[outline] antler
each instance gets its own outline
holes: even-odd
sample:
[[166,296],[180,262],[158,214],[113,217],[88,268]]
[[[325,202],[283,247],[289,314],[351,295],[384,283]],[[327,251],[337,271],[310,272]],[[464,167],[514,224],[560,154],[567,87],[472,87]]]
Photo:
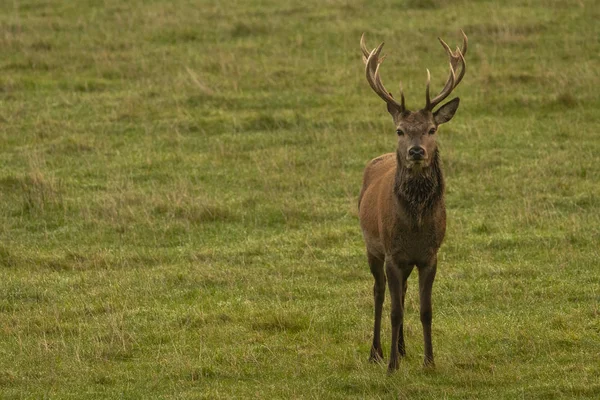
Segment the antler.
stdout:
[[[448,96],[461,81],[466,71],[466,62],[464,57],[467,52],[468,39],[463,30],[460,31],[463,37],[463,48],[461,49],[457,47],[455,52],[451,51],[449,46],[440,38],[438,38],[448,55],[449,59],[450,73],[447,81],[441,92],[431,100],[430,99],[429,89],[430,85],[430,73],[427,69],[426,102],[425,109],[430,110],[430,111]],[[457,77],[456,73],[456,69],[459,64],[460,63],[461,69]]]
[[361,37],[360,45],[363,55],[363,60],[366,66],[365,71],[367,80],[372,89],[390,106],[394,106],[400,110],[400,112],[404,112],[405,108],[405,101],[401,84],[400,88],[401,103],[398,103],[393,97],[385,88],[381,80],[379,73],[379,68],[386,56],[379,57],[384,44],[383,42],[376,48],[369,52],[367,49],[364,39],[364,32]]

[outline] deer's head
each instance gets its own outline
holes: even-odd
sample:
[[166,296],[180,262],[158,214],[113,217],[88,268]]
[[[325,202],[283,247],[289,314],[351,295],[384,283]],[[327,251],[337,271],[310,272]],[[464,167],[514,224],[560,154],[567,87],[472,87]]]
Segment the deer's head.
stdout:
[[426,103],[424,108],[414,112],[406,109],[404,95],[400,85],[400,103],[384,87],[379,74],[379,68],[385,57],[380,55],[384,42],[371,51],[367,50],[363,35],[360,42],[366,69],[366,78],[371,87],[387,104],[387,108],[393,119],[398,137],[398,160],[409,169],[423,169],[429,166],[437,151],[436,135],[438,126],[448,121],[454,116],[460,101],[457,96],[434,111],[435,107],[448,97],[455,87],[461,82],[466,70],[466,63],[464,57],[467,51],[467,37],[461,29],[463,40],[463,49],[457,48],[453,53],[443,40],[439,39],[449,58],[450,73],[446,83],[441,92],[431,100],[429,91],[430,83],[430,73],[427,69]]

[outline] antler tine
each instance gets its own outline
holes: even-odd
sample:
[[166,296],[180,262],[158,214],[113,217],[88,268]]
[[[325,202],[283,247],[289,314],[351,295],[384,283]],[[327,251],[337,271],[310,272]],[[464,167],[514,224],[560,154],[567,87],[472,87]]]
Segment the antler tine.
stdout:
[[[461,29],[461,31],[463,38],[463,49],[457,48],[455,52],[452,52],[450,48],[445,41],[440,38],[438,38],[449,58],[450,70],[450,74],[444,87],[440,93],[431,101],[429,97],[429,77],[426,93],[426,109],[431,110],[438,104],[446,98],[461,81],[466,71],[466,62],[463,55],[467,52],[468,41],[467,37]],[[457,68],[459,65],[460,61],[460,71],[456,77]]]
[[466,70],[466,60],[464,59],[464,55],[461,51],[461,50],[457,48],[457,51],[459,58],[462,67],[458,77],[454,85],[455,88],[461,81],[465,74]]
[[401,102],[401,106],[403,112],[405,109],[405,97],[403,91],[402,83],[400,81],[399,86],[399,87]]
[[427,73],[426,93],[426,108],[429,109],[430,103],[430,90],[429,92],[430,87],[430,83],[431,75],[429,69],[426,69]]
[[465,56],[466,56],[468,45],[468,39],[466,35],[462,29],[460,31],[463,37],[463,47],[461,51],[462,55]]
[[[361,45],[361,50],[363,54],[363,61],[366,65],[368,58],[370,54],[370,52],[367,48],[364,39],[365,34],[363,33],[361,36],[360,47]],[[377,63],[379,64],[383,62],[386,56],[385,54],[378,59]]]
[[366,46],[364,36],[365,38],[365,34],[364,32],[361,36],[360,43],[361,50],[363,55],[363,61],[366,65],[370,53],[367,48]]
[[[387,103],[396,107],[403,111],[405,110],[404,103],[404,96],[401,89],[401,103],[399,103],[392,97],[391,93],[386,90],[381,80],[379,73],[379,67],[384,58],[385,57],[379,57],[384,44],[383,42],[366,56],[366,65],[365,72],[367,81],[376,94]],[[361,48],[364,57],[366,46],[364,42],[364,33],[361,39]]]
[[430,74],[428,69],[428,78],[426,88],[426,105],[425,109],[431,110],[444,99],[448,96],[457,85],[456,80],[456,74],[451,62],[449,62],[449,76],[447,80],[446,84],[443,90],[432,100],[430,100],[430,95],[429,91],[430,83]]

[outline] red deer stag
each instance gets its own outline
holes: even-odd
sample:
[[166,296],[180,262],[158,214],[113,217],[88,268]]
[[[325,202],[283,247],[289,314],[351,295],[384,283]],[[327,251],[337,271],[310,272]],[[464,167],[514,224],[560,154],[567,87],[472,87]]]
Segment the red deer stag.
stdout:
[[464,56],[467,51],[467,36],[461,31],[463,38],[463,47],[452,51],[443,40],[439,39],[449,58],[450,74],[442,91],[431,100],[429,91],[430,73],[427,69],[426,102],[424,109],[413,112],[406,109],[404,95],[400,86],[400,103],[384,87],[379,74],[379,67],[384,58],[380,56],[383,43],[371,51],[367,50],[364,40],[364,33],[361,39],[361,48],[366,66],[366,79],[375,93],[385,101],[395,124],[398,142],[396,152],[385,154],[370,161],[365,168],[362,187],[359,199],[359,215],[361,228],[366,245],[368,262],[374,279],[374,295],[375,311],[373,340],[370,356],[371,361],[381,360],[383,356],[380,338],[382,307],[384,301],[386,280],[390,291],[392,339],[388,370],[393,371],[399,368],[399,356],[405,356],[405,345],[403,331],[404,302],[407,288],[407,279],[416,265],[419,275],[420,319],[423,327],[424,345],[424,366],[434,366],[434,360],[431,335],[432,311],[431,294],[437,266],[437,253],[445,235],[446,215],[444,200],[444,182],[436,140],[439,125],[449,121],[454,115],[459,105],[459,98],[454,98],[435,111],[435,107],[446,99],[463,78],[466,68]]

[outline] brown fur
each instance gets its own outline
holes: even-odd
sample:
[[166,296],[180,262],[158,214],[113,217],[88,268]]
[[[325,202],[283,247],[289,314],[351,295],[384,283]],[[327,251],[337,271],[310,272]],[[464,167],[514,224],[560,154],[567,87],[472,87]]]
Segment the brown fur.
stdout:
[[[450,119],[458,106],[457,98],[443,106],[435,113],[425,110],[415,112],[390,110],[397,127],[402,133],[398,138],[397,152],[383,155],[370,161],[364,171],[363,184],[359,198],[359,219],[367,249],[368,260],[374,278],[375,320],[371,360],[380,360],[383,355],[380,338],[381,317],[386,281],[389,287],[392,304],[392,346],[389,365],[390,370],[398,369],[399,357],[405,354],[403,331],[404,300],[407,280],[415,265],[419,272],[419,288],[421,307],[421,317],[424,333],[426,365],[433,365],[433,353],[431,341],[431,290],[437,267],[437,252],[444,238],[446,226],[446,214],[444,200],[444,182],[436,140],[438,125]],[[423,148],[425,160],[413,160],[410,156],[410,148]]]

